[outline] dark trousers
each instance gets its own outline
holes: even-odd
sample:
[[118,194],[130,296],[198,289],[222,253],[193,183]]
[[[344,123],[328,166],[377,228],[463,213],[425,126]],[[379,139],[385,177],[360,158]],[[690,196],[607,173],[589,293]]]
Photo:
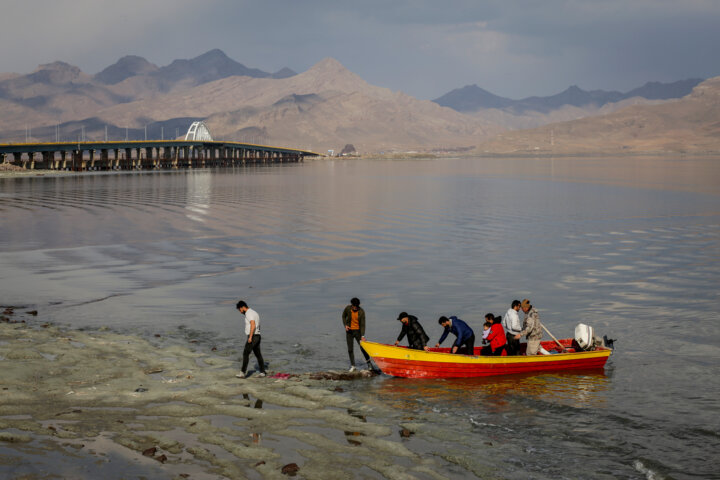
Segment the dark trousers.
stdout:
[[242,372],[246,374],[251,351],[254,354],[259,364],[260,371],[264,373],[265,371],[265,367],[264,362],[260,348],[261,336],[257,334],[254,334],[251,342],[246,341],[245,346],[243,352],[243,357]]
[[502,352],[506,351],[507,344],[497,348],[493,351],[490,345],[488,345],[482,348],[481,355],[486,356],[502,356]]
[[[349,358],[351,366],[354,366],[355,362],[354,357],[354,342],[359,343],[362,337],[359,330],[346,330],[346,338]],[[370,358],[368,354],[360,346],[360,350],[364,356],[367,362],[369,362]]]
[[515,334],[510,333],[506,333],[506,337],[507,341],[506,347],[507,355],[519,355],[520,349],[520,341],[518,338],[517,341],[514,337]]
[[460,354],[473,355],[474,353],[474,349],[475,337],[476,336],[472,335],[467,339],[460,345],[459,345],[458,349],[456,353]]

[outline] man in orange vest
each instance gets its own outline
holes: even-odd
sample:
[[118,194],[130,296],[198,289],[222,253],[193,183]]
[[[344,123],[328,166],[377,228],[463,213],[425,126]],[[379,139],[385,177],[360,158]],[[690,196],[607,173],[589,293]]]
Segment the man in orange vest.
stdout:
[[[349,305],[346,306],[342,315],[342,320],[346,333],[346,337],[350,366],[349,371],[352,372],[356,371],[354,356],[354,341],[359,344],[361,340],[365,340],[364,334],[365,332],[365,312],[360,306],[360,300],[357,298],[352,298]],[[360,349],[366,360],[369,370],[373,370],[369,355],[360,346]]]

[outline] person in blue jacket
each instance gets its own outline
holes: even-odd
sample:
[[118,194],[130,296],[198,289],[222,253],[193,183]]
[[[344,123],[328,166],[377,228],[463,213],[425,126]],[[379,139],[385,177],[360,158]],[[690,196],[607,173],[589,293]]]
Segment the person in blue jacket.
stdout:
[[454,316],[447,317],[442,316],[438,319],[438,323],[444,328],[444,332],[436,345],[437,348],[445,340],[449,333],[453,333],[457,337],[451,349],[451,353],[459,353],[473,355],[474,351],[475,336],[473,330],[462,320]]

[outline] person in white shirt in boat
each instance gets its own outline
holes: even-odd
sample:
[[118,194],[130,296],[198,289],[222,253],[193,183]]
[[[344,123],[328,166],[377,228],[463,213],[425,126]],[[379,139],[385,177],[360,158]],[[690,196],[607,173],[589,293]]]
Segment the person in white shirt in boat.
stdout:
[[520,351],[520,344],[519,337],[516,337],[522,329],[522,325],[519,318],[518,312],[521,306],[521,302],[518,300],[513,300],[510,307],[502,318],[502,326],[506,334],[506,338],[507,342],[506,349],[508,355],[518,355]]

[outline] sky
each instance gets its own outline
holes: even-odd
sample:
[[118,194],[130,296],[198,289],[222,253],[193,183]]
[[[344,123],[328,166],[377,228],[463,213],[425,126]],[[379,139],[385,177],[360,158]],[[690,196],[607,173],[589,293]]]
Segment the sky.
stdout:
[[299,73],[330,56],[369,83],[425,99],[434,99],[456,88],[474,84],[497,95],[515,99],[556,94],[573,84],[585,90],[603,89],[626,92],[649,81],[669,82],[691,78],[708,78],[720,75],[720,0],[243,0],[3,0],[0,16],[0,73],[31,73],[38,65],[59,60],[75,65],[93,75],[126,55],[139,55],[159,66],[200,55],[216,47],[246,66],[272,72],[288,67]]

